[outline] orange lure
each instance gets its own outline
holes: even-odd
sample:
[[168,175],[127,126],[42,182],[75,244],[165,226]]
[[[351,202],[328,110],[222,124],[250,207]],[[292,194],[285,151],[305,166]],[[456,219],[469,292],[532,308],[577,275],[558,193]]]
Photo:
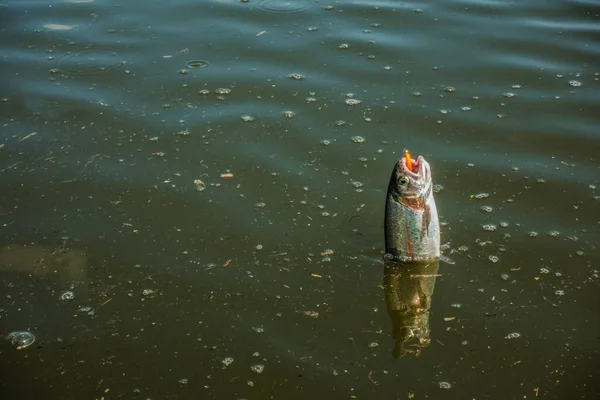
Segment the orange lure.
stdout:
[[410,154],[408,150],[405,150],[405,154],[404,154],[406,162],[406,166],[409,171],[412,172],[413,172],[413,167],[412,160]]

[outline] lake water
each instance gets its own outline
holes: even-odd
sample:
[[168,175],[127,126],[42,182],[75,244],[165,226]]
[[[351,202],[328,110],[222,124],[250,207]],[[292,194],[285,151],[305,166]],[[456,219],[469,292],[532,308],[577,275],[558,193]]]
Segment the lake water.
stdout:
[[[594,0],[444,1],[437,2],[272,0],[154,1],[125,0],[15,1],[0,2],[0,342],[2,399],[595,399],[599,398],[600,326],[600,132],[600,4]],[[431,164],[445,252],[456,264],[386,269],[382,263],[385,192],[392,168],[406,147]],[[402,353],[402,335],[421,333],[423,341]],[[419,318],[420,332],[411,331],[407,315]],[[413,305],[414,295],[427,300]]]

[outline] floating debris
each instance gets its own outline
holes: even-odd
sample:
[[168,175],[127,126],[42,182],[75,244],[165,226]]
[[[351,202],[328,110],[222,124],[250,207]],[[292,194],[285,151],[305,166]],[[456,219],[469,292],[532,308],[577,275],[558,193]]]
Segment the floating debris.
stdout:
[[73,292],[71,291],[66,291],[62,293],[59,298],[60,300],[65,302],[74,300],[75,298],[75,296]]
[[265,367],[261,364],[255,364],[257,365],[252,365],[250,368],[252,371],[259,374],[263,372]]
[[227,367],[233,363],[234,362],[234,358],[232,357],[226,357],[222,360],[222,364],[226,367]]
[[497,226],[493,224],[484,224],[486,225],[482,225],[483,229],[487,231],[495,231],[497,228]]
[[26,331],[16,331],[11,333],[7,336],[7,340],[11,342],[12,345],[16,346],[17,350],[23,349],[29,346],[35,342],[35,337],[33,333]]
[[288,75],[288,79],[289,78],[293,80],[302,80],[306,77],[298,73],[292,73]]
[[345,103],[350,106],[354,106],[360,104],[362,101],[358,99],[350,98],[349,98],[345,100]]

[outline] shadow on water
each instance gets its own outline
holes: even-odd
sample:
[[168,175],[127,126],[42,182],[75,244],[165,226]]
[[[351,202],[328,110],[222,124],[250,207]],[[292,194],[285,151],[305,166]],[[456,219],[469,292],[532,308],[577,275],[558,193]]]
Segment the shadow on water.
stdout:
[[429,316],[436,278],[438,275],[439,261],[430,263],[409,263],[387,262],[384,267],[383,286],[387,311],[392,323],[392,337],[395,343],[392,353],[394,358],[401,358],[408,354],[417,356],[431,343],[429,320]]

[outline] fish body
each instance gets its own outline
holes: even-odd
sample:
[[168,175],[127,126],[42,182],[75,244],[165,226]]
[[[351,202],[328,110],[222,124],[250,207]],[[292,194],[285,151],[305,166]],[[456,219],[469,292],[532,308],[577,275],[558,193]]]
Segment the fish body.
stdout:
[[440,259],[440,230],[437,210],[433,195],[433,186],[430,167],[423,157],[419,156],[417,160],[411,160],[411,171],[407,166],[406,157],[397,162],[391,176],[387,192],[385,215],[385,236],[386,258],[404,262],[432,262]]

